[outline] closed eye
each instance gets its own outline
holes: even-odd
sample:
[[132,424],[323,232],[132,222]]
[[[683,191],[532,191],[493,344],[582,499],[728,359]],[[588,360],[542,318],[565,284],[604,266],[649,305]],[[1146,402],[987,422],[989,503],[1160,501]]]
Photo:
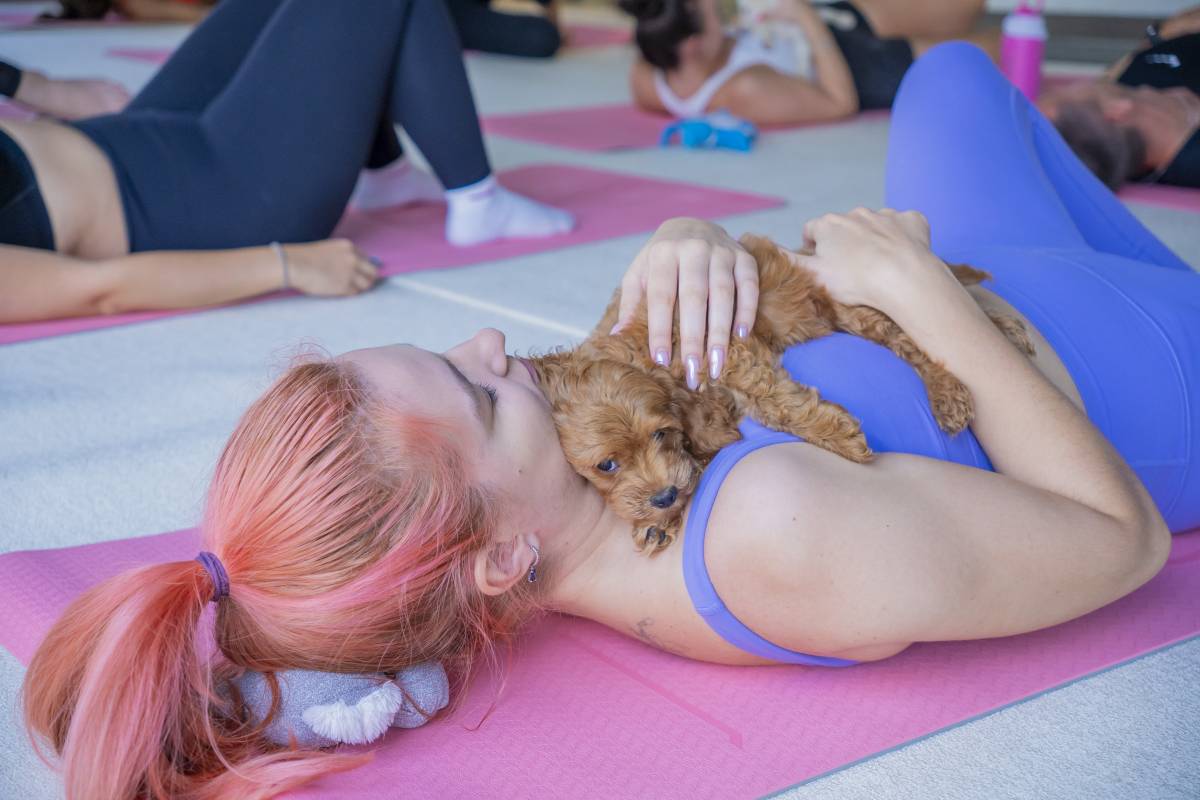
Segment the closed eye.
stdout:
[[494,410],[496,405],[498,394],[495,388],[489,385],[483,384],[476,384],[481,389],[488,395],[491,404]]

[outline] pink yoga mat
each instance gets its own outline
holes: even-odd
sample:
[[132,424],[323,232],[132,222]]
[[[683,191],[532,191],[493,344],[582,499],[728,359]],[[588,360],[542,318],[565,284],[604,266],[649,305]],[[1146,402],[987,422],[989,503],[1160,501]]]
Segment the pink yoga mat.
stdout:
[[[586,152],[603,152],[626,149],[644,149],[658,146],[663,129],[673,121],[671,117],[647,112],[625,103],[561,110],[488,116],[483,119],[483,128],[488,134]],[[868,119],[885,119],[888,111],[868,111],[849,119],[825,124],[841,124]],[[771,127],[767,131],[800,128],[808,125]]]
[[172,54],[174,50],[162,48],[113,48],[106,51],[106,56],[144,62],[156,65],[164,64]]
[[[1171,558],[1161,573],[1139,591],[1079,620],[1027,635],[985,641],[918,645],[886,661],[841,669],[794,667],[726,667],[692,662],[656,650],[590,622],[553,615],[535,626],[520,643],[503,696],[489,719],[472,732],[494,696],[495,678],[485,675],[475,682],[460,714],[414,730],[389,732],[371,766],[328,778],[292,796],[312,799],[387,797],[403,786],[407,795],[423,797],[518,797],[755,798],[776,791],[1200,633],[1200,531],[1175,537]],[[133,564],[193,558],[198,546],[194,530],[58,550],[17,552],[0,556],[0,642],[25,664],[56,615],[84,588]]]
[[632,32],[629,28],[580,24],[570,24],[566,26],[567,35],[566,40],[566,47],[581,49],[626,44],[632,42]]
[[1200,189],[1196,189],[1165,185],[1128,184],[1117,193],[1123,201],[1200,213]]
[[[785,202],[779,198],[710,188],[687,183],[645,178],[628,174],[570,166],[534,165],[507,171],[500,176],[501,182],[512,190],[573,212],[577,217],[577,229],[566,235],[542,239],[509,240],[465,248],[450,246],[443,237],[445,207],[442,203],[348,214],[334,235],[351,238],[365,251],[384,260],[383,275],[462,266],[535,253],[653,230],[665,219],[673,216],[723,217],[781,206]],[[188,311],[165,311],[0,326],[0,344],[17,342],[156,319]]]
[[34,119],[37,115],[35,113],[10,102],[0,102],[0,120],[20,120],[22,121]]

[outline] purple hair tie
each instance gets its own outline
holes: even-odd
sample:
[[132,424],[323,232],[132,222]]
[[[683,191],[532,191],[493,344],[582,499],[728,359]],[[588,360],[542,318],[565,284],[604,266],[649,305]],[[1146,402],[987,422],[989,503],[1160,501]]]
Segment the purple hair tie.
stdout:
[[209,574],[213,587],[213,594],[210,601],[215,602],[229,595],[230,583],[228,575],[222,563],[215,554],[207,551],[201,551],[195,559],[202,565]]

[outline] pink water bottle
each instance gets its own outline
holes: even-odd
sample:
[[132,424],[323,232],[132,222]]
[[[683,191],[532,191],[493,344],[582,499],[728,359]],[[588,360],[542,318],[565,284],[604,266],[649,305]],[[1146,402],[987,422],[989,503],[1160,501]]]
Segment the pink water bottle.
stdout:
[[1045,21],[1041,13],[1042,3],[1033,4],[1033,0],[1022,0],[1017,8],[1003,19],[1001,46],[1001,68],[1006,77],[1031,100],[1036,100],[1040,89],[1041,69],[1047,36]]

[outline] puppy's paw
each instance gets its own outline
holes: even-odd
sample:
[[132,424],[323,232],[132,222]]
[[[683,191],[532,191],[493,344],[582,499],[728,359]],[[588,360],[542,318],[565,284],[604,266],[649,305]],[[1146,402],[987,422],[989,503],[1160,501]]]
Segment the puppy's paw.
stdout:
[[995,313],[989,313],[990,318],[995,326],[1002,332],[1011,344],[1028,357],[1033,357],[1036,351],[1028,332],[1027,327],[1023,321],[1010,315]]
[[837,436],[827,438],[821,441],[809,440],[815,444],[833,453],[856,463],[865,463],[870,461],[874,455],[867,442],[865,435],[858,429],[856,423],[854,431],[840,432]]
[[637,550],[652,557],[672,544],[677,536],[678,530],[676,526],[646,526],[634,528],[633,536]]
[[973,399],[968,388],[956,379],[952,379],[931,390],[929,399],[934,416],[942,430],[951,435],[955,435],[967,428],[974,415]]

